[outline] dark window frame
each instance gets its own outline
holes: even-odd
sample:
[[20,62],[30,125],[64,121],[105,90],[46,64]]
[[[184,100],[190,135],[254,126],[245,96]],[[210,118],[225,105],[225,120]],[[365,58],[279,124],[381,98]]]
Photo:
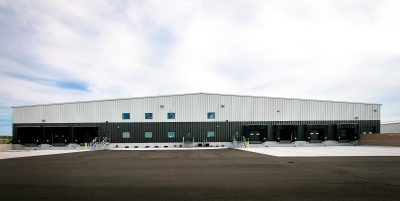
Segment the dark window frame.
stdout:
[[130,113],[122,113],[122,119],[125,120],[130,120]]
[[[216,132],[213,130],[208,130],[207,133],[207,138],[214,138],[216,136]],[[211,133],[212,133],[212,136],[208,135]]]
[[[122,139],[130,139],[131,137],[131,133],[127,131],[123,131],[125,132],[122,132]],[[129,134],[129,137],[125,137],[124,134],[127,133]]]
[[[167,113],[167,119],[175,119],[176,117],[175,112],[171,112]],[[169,116],[172,115],[174,116]]]
[[[170,139],[176,138],[176,131],[168,131],[167,134],[167,138]],[[173,137],[170,137],[170,133],[173,133],[174,134]]]
[[216,113],[214,112],[208,112],[207,115],[207,119],[215,119],[216,115]]
[[[145,131],[144,134],[144,138],[147,139],[152,139],[153,137],[153,132],[151,131]],[[146,134],[147,134],[150,133],[151,135],[151,137],[147,137]]]
[[153,113],[145,113],[145,119],[153,119]]

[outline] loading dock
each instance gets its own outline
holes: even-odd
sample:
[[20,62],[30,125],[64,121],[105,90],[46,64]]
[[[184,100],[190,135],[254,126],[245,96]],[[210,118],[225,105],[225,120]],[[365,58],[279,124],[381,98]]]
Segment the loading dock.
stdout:
[[249,144],[259,144],[265,141],[266,141],[267,137],[268,129],[268,125],[246,125],[244,126],[243,127],[243,132],[246,139],[247,140],[251,143]]
[[42,143],[43,141],[44,130],[43,127],[37,126],[32,126],[28,127],[22,126],[24,127],[17,127],[17,141],[22,144],[32,146],[36,146]]
[[275,125],[274,128],[276,141],[278,142],[285,143],[293,142],[297,140],[298,136],[298,125]]
[[305,126],[305,140],[311,143],[319,143],[325,141],[327,138],[328,129],[328,125],[326,124],[309,124]]
[[336,127],[336,135],[337,141],[342,142],[348,142],[356,140],[358,140],[358,135],[357,131],[358,125],[355,123],[344,123],[342,124],[337,124]]
[[72,137],[72,141],[75,143],[79,144],[84,145],[84,143],[89,143],[96,137],[98,137],[98,127],[73,127]]
[[54,146],[63,146],[67,144],[67,143],[71,143],[71,127],[45,127],[45,136],[44,143],[48,144],[52,144]]

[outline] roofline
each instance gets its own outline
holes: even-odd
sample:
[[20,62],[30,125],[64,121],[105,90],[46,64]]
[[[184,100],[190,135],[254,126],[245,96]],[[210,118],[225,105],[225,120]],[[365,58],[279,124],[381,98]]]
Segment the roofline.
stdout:
[[341,103],[360,104],[377,105],[381,105],[383,104],[373,103],[358,102],[342,101],[327,100],[313,99],[292,98],[282,97],[272,97],[266,96],[244,95],[228,94],[212,93],[206,93],[201,92],[197,93],[190,93],[180,94],[162,95],[150,96],[136,97],[124,98],[108,99],[92,100],[86,101],[64,102],[57,103],[41,104],[28,105],[16,106],[12,106],[11,108],[33,107],[38,106],[48,106],[53,105],[72,104],[85,103],[96,102],[102,102],[111,101],[126,100],[139,99],[150,98],[169,97],[176,96],[197,95],[202,95],[200,94],[209,95],[231,96],[240,97],[245,97],[262,98],[279,99],[288,100],[292,100],[313,101],[328,102]]
[[390,121],[382,122],[381,125],[384,124],[393,124],[400,123],[400,120],[392,120],[394,121]]

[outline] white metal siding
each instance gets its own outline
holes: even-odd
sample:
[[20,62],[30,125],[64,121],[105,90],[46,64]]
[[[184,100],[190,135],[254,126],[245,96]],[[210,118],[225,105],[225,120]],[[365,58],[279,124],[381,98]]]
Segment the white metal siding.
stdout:
[[400,135],[400,122],[397,122],[393,123],[381,124],[381,133],[399,133]]
[[[13,108],[13,123],[41,123],[43,119],[47,123],[87,123],[91,122],[95,123],[108,121],[111,122],[197,122],[220,121],[290,121],[345,120],[355,120],[355,116],[360,120],[380,120],[380,104],[353,103],[326,101],[259,97],[226,95],[212,94],[188,94],[186,95],[167,96],[113,100],[97,101],[87,102],[58,104],[17,107]],[[167,119],[167,112],[176,112],[176,120],[171,120]],[[131,114],[131,120],[122,120],[122,114],[126,112]],[[214,120],[207,119],[207,112],[215,112],[216,116]],[[153,120],[146,120],[144,114],[148,112],[153,113]],[[164,105],[164,109],[160,109],[160,105]],[[221,105],[226,106],[221,109]]]

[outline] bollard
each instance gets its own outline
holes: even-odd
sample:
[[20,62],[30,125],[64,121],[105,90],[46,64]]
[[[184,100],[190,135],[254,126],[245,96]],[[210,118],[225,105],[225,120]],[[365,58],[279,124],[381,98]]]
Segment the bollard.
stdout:
[[85,150],[87,150],[88,146],[87,148],[87,143],[85,141]]

